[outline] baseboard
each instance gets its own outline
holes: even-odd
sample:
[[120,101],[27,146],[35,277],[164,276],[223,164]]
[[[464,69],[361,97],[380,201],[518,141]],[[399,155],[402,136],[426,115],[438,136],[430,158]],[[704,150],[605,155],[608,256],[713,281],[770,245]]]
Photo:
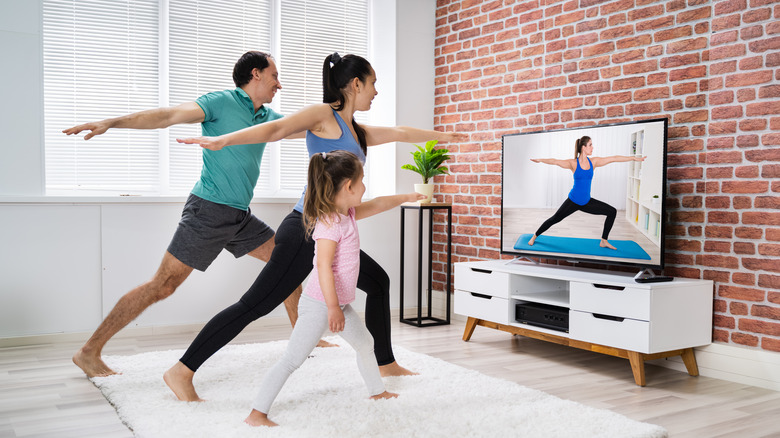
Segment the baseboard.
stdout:
[[[695,353],[700,375],[780,391],[780,353],[752,349],[724,344],[711,344],[707,346],[696,348]],[[686,372],[685,367],[679,356],[670,358],[651,361],[649,363]]]

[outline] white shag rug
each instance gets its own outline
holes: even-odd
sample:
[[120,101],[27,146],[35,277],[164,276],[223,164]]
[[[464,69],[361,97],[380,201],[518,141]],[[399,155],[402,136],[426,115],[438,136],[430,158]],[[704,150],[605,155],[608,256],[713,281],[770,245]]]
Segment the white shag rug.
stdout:
[[182,355],[182,350],[159,351],[128,356],[107,356],[104,361],[123,374],[92,379],[117,411],[121,419],[139,437],[161,438],[166,437],[438,437],[577,437],[655,438],[668,436],[662,427],[633,420],[611,411],[593,408],[460,367],[432,357],[395,347],[394,352],[399,363],[417,372],[419,376],[384,378],[387,390],[401,394],[397,399],[373,401],[369,399],[357,369],[354,352],[341,338],[330,338],[341,346],[337,348],[316,348],[309,359],[290,378],[272,407],[269,418],[281,425],[275,428],[253,428],[242,422],[251,411],[250,404],[267,369],[275,363],[284,351],[287,341],[227,346],[211,358],[196,374],[195,385],[204,403],[178,401],[162,380],[162,374]]

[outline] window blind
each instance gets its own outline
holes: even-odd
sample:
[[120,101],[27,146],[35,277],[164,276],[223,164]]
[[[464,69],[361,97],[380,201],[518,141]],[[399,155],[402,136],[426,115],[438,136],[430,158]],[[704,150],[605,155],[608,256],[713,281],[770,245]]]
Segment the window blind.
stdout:
[[[186,195],[200,175],[201,153],[199,148],[175,143],[175,137],[200,135],[200,125],[178,125],[165,130],[114,130],[85,142],[82,135],[67,137],[60,130],[78,124],[190,101],[207,92],[233,88],[232,67],[241,54],[248,50],[270,51],[276,59],[283,88],[273,105],[287,115],[307,105],[322,102],[321,68],[325,56],[335,51],[366,56],[368,44],[368,0],[329,0],[307,1],[277,0],[121,0],[43,0],[44,94],[46,187],[48,194],[136,194]],[[308,159],[303,140],[284,141],[277,145],[269,144],[261,168],[261,176],[255,191],[256,196],[297,196],[305,184]],[[278,11],[279,21],[274,21],[274,11]]]
[[[368,6],[366,0],[281,0],[281,20],[282,26],[280,52],[280,75],[284,89],[281,94],[280,105],[282,114],[289,114],[311,104],[322,103],[322,70],[325,57],[335,51],[343,55],[349,53],[367,57],[368,45]],[[283,141],[280,145],[282,160],[279,164],[280,190],[298,190],[305,185],[308,160],[304,140]],[[365,123],[365,116],[358,112],[356,120]]]
[[159,147],[156,134],[152,131],[119,130],[84,142],[82,136],[65,136],[61,131],[77,124],[113,117],[158,106],[159,95],[158,42],[159,9],[157,0],[131,0],[120,2],[107,0],[59,1],[43,1],[44,114],[45,120],[45,166],[47,191],[116,192],[151,192],[157,187],[159,170]]

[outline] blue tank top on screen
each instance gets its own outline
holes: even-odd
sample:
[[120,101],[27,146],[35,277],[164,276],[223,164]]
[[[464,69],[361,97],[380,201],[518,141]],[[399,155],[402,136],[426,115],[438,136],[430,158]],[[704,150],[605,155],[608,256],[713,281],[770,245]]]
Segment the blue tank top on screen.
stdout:
[[[367,158],[362,149],[350,130],[346,123],[341,117],[336,110],[332,110],[335,118],[338,123],[342,133],[340,137],[336,139],[327,139],[319,137],[309,131],[306,132],[306,142],[309,159],[316,153],[329,152],[337,150],[344,150],[355,154],[364,165]],[[303,213],[303,205],[306,188],[304,186],[304,190],[294,210]]]
[[588,203],[591,198],[591,185],[593,177],[593,165],[589,158],[586,157],[589,163],[590,167],[588,170],[582,169],[577,158],[577,167],[574,173],[574,184],[568,196],[576,205],[584,205]]

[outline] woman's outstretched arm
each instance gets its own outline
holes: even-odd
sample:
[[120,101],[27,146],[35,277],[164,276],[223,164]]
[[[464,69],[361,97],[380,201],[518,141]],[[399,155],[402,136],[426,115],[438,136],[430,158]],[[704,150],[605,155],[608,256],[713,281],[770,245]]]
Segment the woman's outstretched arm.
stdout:
[[391,142],[405,142],[409,143],[433,140],[437,140],[441,142],[464,142],[468,140],[468,135],[463,133],[435,131],[404,126],[392,127],[385,127],[363,126],[366,131],[366,139],[368,147]]
[[560,167],[568,170],[572,170],[572,171],[576,169],[574,164],[575,160],[571,159],[565,159],[543,158],[531,158],[532,162],[545,164],[552,165],[556,165]]
[[197,144],[206,149],[219,150],[230,145],[261,143],[273,142],[286,138],[295,138],[297,133],[308,130],[315,130],[321,123],[325,116],[331,116],[327,105],[317,104],[302,109],[291,115],[273,121],[260,124],[216,137],[207,137],[203,136],[177,139],[177,142],[187,144]]
[[591,158],[592,164],[596,167],[604,166],[605,165],[616,162],[639,161],[644,161],[646,158],[646,156],[626,156],[614,155],[616,156],[602,157],[597,157]]

